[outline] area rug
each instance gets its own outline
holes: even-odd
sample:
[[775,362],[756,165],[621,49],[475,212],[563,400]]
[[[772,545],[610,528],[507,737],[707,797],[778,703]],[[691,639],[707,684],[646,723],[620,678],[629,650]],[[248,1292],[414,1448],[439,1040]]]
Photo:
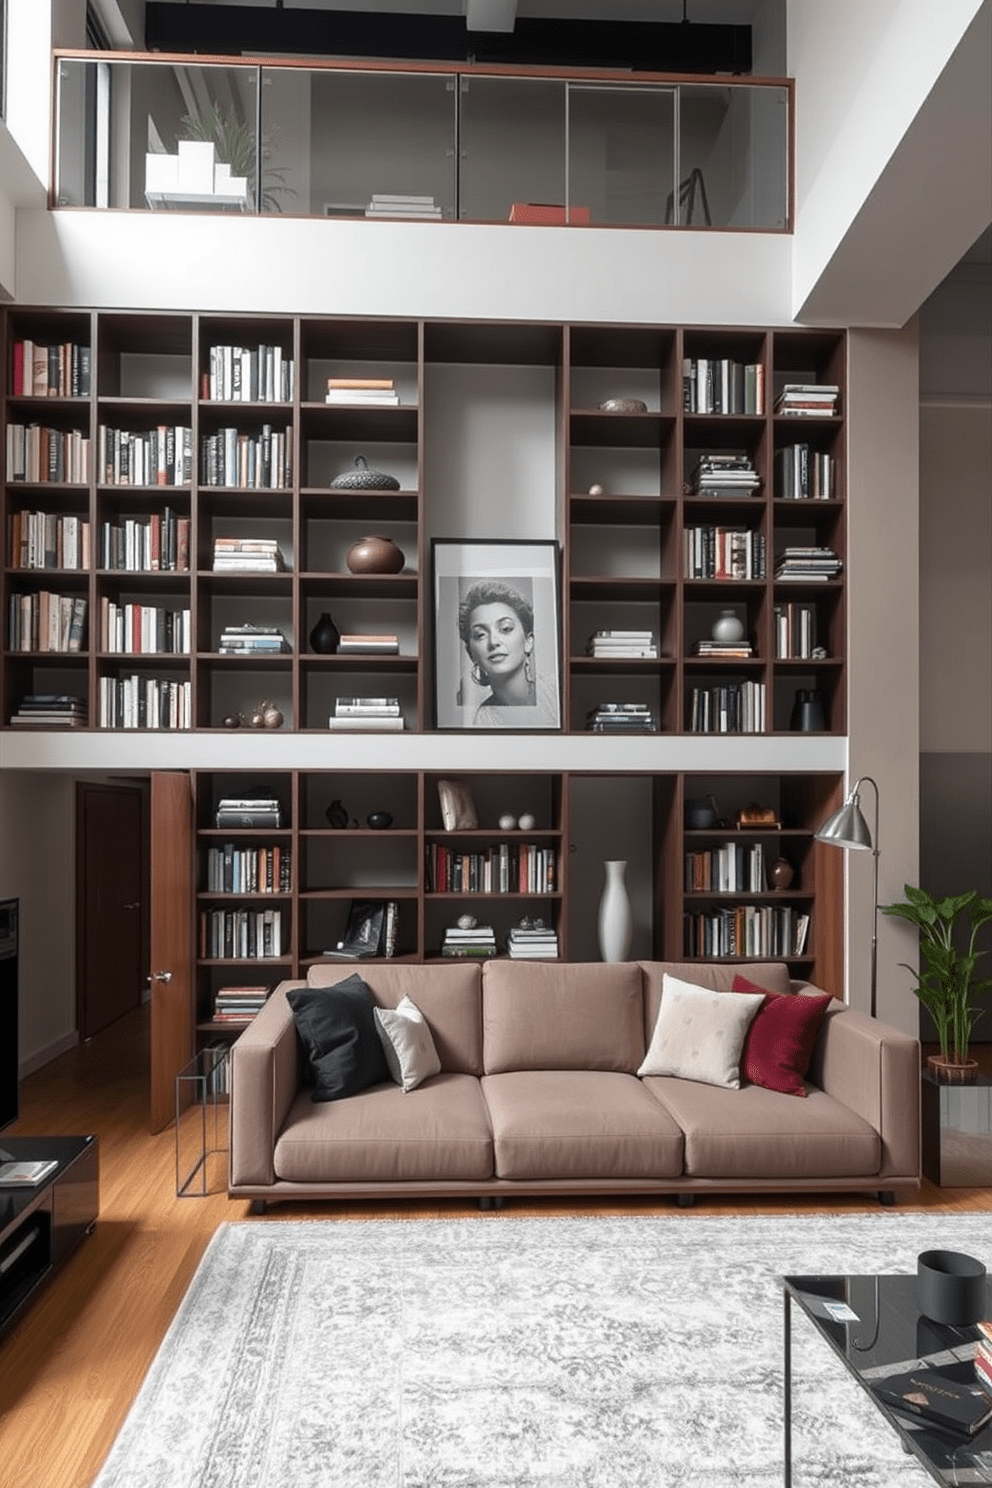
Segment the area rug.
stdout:
[[[538,1219],[489,1214],[462,1220],[249,1222],[227,1223],[215,1234],[95,1486],[99,1488],[679,1488],[778,1488],[782,1481],[782,1273],[914,1272],[919,1251],[937,1246],[963,1250],[992,1265],[990,1216],[880,1211],[864,1216],[708,1217],[697,1212],[664,1216]],[[920,1488],[927,1479],[824,1343],[793,1310],[794,1488]]]

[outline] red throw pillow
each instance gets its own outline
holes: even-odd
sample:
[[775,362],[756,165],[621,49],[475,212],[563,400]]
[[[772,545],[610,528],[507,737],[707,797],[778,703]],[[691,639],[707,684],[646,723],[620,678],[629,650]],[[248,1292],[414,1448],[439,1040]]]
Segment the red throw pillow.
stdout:
[[769,992],[739,974],[734,976],[733,989],[735,993],[765,992],[765,1001],[750,1025],[741,1058],[741,1075],[750,1082],[772,1090],[803,1097],[807,1094],[803,1081],[809,1066],[816,1038],[826,1009],[832,999],[829,994],[810,996]]

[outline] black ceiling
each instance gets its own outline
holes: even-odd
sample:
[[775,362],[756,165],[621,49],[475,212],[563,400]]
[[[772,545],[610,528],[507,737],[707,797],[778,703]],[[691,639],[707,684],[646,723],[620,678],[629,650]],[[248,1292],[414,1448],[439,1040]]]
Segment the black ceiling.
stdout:
[[201,5],[165,0],[148,0],[145,10],[145,42],[147,50],[232,56],[265,54],[493,63],[555,67],[595,67],[681,73],[750,73],[752,64],[750,25],[592,21],[518,18],[512,33],[468,31],[463,17],[327,10],[268,8],[233,4]]

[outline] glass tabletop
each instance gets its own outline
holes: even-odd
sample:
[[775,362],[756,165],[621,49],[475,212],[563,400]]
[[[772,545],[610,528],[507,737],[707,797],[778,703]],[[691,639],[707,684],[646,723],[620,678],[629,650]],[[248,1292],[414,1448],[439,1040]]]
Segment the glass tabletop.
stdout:
[[[976,1326],[954,1327],[935,1322],[921,1314],[917,1299],[916,1275],[791,1275],[783,1277],[784,1289],[854,1375],[936,1481],[952,1484],[992,1484],[992,1423],[969,1437],[962,1432],[936,1427],[920,1418],[891,1409],[875,1391],[888,1378],[915,1368],[939,1369],[943,1376],[971,1385],[976,1384],[974,1358],[980,1334]],[[992,1278],[987,1278],[985,1318],[992,1318]]]

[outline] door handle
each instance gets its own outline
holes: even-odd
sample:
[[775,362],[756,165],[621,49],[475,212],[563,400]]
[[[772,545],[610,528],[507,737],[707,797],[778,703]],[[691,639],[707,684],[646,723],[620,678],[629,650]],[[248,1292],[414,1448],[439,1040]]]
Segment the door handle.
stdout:
[[167,984],[172,981],[173,972],[166,970],[153,973],[147,978],[148,982],[160,981]]
[[140,907],[140,901],[134,901],[122,905],[122,908],[127,911],[137,911]]

